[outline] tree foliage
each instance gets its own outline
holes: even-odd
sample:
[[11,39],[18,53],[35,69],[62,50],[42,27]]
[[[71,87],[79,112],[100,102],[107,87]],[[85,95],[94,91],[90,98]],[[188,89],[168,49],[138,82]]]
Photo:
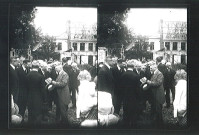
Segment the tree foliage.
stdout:
[[142,60],[143,57],[147,59],[150,59],[152,55],[151,52],[147,51],[148,47],[152,46],[148,43],[148,37],[140,35],[136,35],[134,39],[134,46],[132,46],[132,48],[125,53],[127,59],[138,59]]
[[[39,29],[35,29],[34,23],[33,22],[35,17],[36,9],[33,5],[24,5],[20,4],[19,6],[18,4],[12,5],[12,3],[10,7],[9,28],[9,45],[11,50],[11,48],[18,49],[27,49],[29,46],[30,44],[31,48],[40,40],[41,40],[40,36],[40,32]],[[21,52],[24,53],[26,52]]]
[[[98,42],[98,46],[103,47],[120,49],[124,44],[124,47],[128,45],[132,42],[132,35],[125,24],[125,21],[127,17],[127,14],[129,10],[130,9],[123,6],[119,5],[116,6],[106,5],[98,8],[98,14],[99,12],[98,21],[98,37],[99,35]],[[120,51],[114,51],[118,53]]]
[[40,42],[42,42],[39,44],[41,44],[39,48],[34,52],[34,57],[38,58],[45,59],[49,60],[49,58],[56,57],[57,54],[55,52],[56,44],[55,39],[56,41],[55,37],[47,35],[42,36],[40,37],[42,38]]

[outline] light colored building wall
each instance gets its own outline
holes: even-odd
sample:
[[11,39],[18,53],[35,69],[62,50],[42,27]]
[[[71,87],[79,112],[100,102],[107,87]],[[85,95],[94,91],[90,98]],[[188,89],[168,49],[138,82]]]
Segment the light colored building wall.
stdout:
[[58,39],[56,40],[56,44],[57,46],[59,42],[60,43],[62,44],[62,50],[58,50],[58,47],[56,47],[55,51],[59,52],[63,52],[68,50],[69,49],[67,41],[67,39]]
[[154,42],[154,51],[156,51],[160,50],[160,39],[158,38],[149,38],[149,44],[152,42]]

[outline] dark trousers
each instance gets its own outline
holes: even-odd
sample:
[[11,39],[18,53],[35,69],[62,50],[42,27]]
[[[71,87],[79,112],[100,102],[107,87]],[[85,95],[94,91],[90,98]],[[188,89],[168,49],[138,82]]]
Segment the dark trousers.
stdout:
[[48,99],[48,104],[49,110],[52,110],[52,102],[54,101],[55,104],[59,103],[55,100],[57,100],[57,93],[56,89],[53,90],[48,92],[48,97],[47,101]]
[[71,88],[72,96],[72,101],[73,107],[76,107],[76,93],[77,89],[75,88]]
[[131,104],[124,102],[123,111],[123,121],[125,126],[130,127],[134,127],[136,125],[137,119],[137,105],[135,104],[129,103]]
[[152,119],[153,120],[156,122],[154,123],[158,125],[156,126],[162,126],[163,122],[162,111],[162,104],[158,103],[157,101],[153,100],[151,107]]
[[114,105],[114,110],[116,111],[113,111],[119,115],[120,110],[122,103],[123,100],[122,93],[117,92],[116,94],[116,91],[114,97],[113,101]]
[[28,106],[28,123],[35,124],[40,124],[42,120],[42,111],[40,108],[40,111],[36,110],[36,111],[30,106]]
[[175,94],[175,87],[165,87],[166,95],[165,94],[166,101],[168,108],[170,105],[170,89],[171,91],[173,100],[174,102]]
[[17,104],[19,108],[19,113],[23,118],[24,116],[27,104],[27,98],[28,100],[27,96],[28,98],[27,92],[23,91],[23,93],[20,93],[18,99],[18,103]]
[[68,123],[68,116],[67,118],[68,110],[68,105],[64,104],[61,99],[58,99],[58,108],[60,112],[61,118],[61,122],[64,123]]
[[142,92],[142,97],[141,97],[143,105],[143,108],[146,109],[146,101],[147,101],[151,104],[153,99],[151,98],[153,97],[151,89],[149,89],[147,90]]

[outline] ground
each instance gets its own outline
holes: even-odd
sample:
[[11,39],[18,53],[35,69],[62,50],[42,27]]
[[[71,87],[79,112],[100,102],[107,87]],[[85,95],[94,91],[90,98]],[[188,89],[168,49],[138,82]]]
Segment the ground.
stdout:
[[[164,125],[167,127],[176,127],[177,123],[177,119],[173,117],[173,107],[171,104],[170,108],[166,108],[164,104],[163,107],[163,117]],[[148,103],[146,106],[146,112],[144,112],[141,116],[141,117],[138,122],[138,127],[143,127],[152,128],[152,120],[151,122],[149,115],[150,117],[150,106]],[[69,103],[68,115],[69,123],[74,127],[78,127],[81,121],[81,119],[77,119],[76,116],[75,109],[70,107],[72,105],[70,104]],[[49,120],[43,123],[54,124],[56,123],[55,117],[56,119],[56,105],[53,105],[52,111],[49,115]],[[27,123],[27,117],[28,113],[26,110],[25,116],[25,120]],[[120,114],[121,120],[122,118],[122,110],[121,108]]]

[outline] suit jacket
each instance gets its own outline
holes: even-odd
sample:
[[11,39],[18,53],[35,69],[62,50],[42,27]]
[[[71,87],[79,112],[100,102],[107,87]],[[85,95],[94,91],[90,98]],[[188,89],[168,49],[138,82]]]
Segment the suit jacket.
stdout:
[[43,103],[48,99],[43,99],[43,96],[45,92],[45,83],[44,79],[42,75],[36,71],[30,71],[30,72],[27,76],[27,80],[28,96],[28,106],[31,111],[31,113],[35,116],[39,115],[40,113],[41,115],[42,107]]
[[70,79],[69,84],[70,82],[70,86],[72,89],[76,89],[77,91],[79,84],[80,86],[80,83],[78,79],[77,78],[78,74],[79,76],[79,71],[78,70],[76,71],[72,70],[70,74],[70,78],[68,79]]
[[164,87],[167,88],[175,87],[175,81],[174,77],[176,73],[175,70],[171,69],[170,70],[170,71],[167,69],[164,76],[164,81],[165,79],[164,83]]
[[162,73],[158,70],[157,71],[156,69],[155,74],[152,75],[151,80],[151,84],[148,86],[151,88],[153,95],[153,96],[155,99],[157,103],[163,104],[165,101],[165,97],[163,85],[164,78]]
[[139,92],[139,76],[135,73],[133,72],[135,71],[127,70],[122,76],[121,78],[122,82],[121,80],[121,85],[123,89],[124,93],[123,92],[124,96],[124,104],[134,105],[137,104],[140,97]]
[[63,67],[63,70],[68,74],[69,78],[72,71],[72,69],[71,65],[69,65],[65,64]]
[[114,93],[114,80],[112,72],[105,64],[99,71],[98,76],[98,85],[97,87],[99,91],[102,91],[110,93],[112,96]]
[[10,91],[13,96],[14,102],[17,103],[18,101],[19,86],[18,77],[16,69],[13,69],[11,65],[10,67],[9,71],[10,69],[9,76],[9,87]]
[[20,103],[24,102],[24,99],[27,99],[28,94],[27,91],[27,74],[24,70],[22,66],[20,66],[17,70],[18,77],[19,81],[19,101]]
[[54,85],[57,91],[58,95],[58,99],[62,101],[63,104],[68,105],[70,101],[70,94],[68,85],[69,83],[69,78],[68,74],[64,71],[62,70],[59,74],[56,80],[56,81],[55,85]]
[[166,71],[167,70],[166,65],[165,65],[161,63],[158,65],[158,70],[164,75]]
[[118,93],[118,94],[122,91],[121,88],[121,77],[124,72],[124,70],[122,71],[119,70],[117,66],[114,66],[112,69],[113,76],[114,80],[114,85],[115,87],[114,92]]

